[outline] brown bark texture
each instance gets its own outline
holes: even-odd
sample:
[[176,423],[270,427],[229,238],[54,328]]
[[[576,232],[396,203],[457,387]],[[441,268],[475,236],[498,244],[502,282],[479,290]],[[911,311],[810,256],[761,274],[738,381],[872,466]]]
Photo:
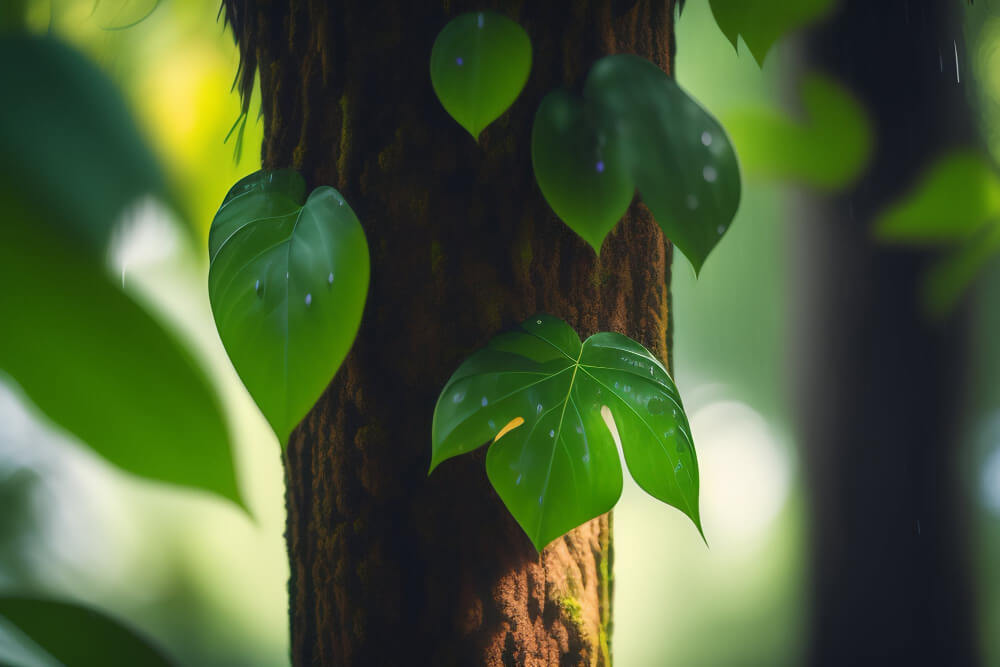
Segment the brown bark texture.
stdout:
[[[330,184],[342,191],[362,221],[371,249],[372,279],[363,324],[349,357],[311,413],[293,434],[286,455],[292,658],[295,665],[606,665],[610,663],[612,542],[610,515],[599,517],[553,543],[539,555],[491,489],[484,470],[484,450],[446,462],[428,478],[431,420],[438,393],[461,360],[495,335],[539,311],[565,318],[583,336],[602,330],[618,331],[637,339],[663,359],[668,357],[668,285],[671,249],[645,208],[635,202],[599,256],[553,215],[536,186],[529,157],[532,118],[544,94],[560,86],[579,88],[592,63],[606,53],[635,52],[671,71],[674,1],[429,2],[227,0],[225,8],[242,53],[241,87],[245,94],[259,71],[265,136],[262,158],[266,167],[295,167],[311,186]],[[518,21],[532,38],[533,66],[528,85],[511,109],[484,132],[478,144],[439,106],[429,80],[429,56],[436,34],[454,15],[492,7]]]

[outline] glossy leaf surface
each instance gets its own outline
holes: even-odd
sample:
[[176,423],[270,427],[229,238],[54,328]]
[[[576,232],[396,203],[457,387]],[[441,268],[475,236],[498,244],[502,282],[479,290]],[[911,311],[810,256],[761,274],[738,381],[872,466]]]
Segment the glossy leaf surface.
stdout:
[[760,66],[774,43],[785,34],[809,24],[825,16],[836,5],[833,0],[738,0],[710,0],[711,8],[719,27],[736,49],[740,35]]
[[73,667],[137,667],[169,667],[172,663],[158,646],[138,632],[90,608],[76,604],[24,597],[0,596],[0,616],[10,622],[60,663]]
[[0,291],[0,310],[5,320],[0,329],[0,369],[12,377],[35,405],[59,426],[73,434],[109,462],[138,476],[216,493],[241,505],[224,416],[205,375],[183,347],[113,282],[99,262],[44,224],[12,195],[0,192],[5,218],[0,231],[0,280],[7,287]]
[[676,387],[662,364],[639,344],[617,333],[597,333],[581,344],[576,332],[563,321],[545,314],[528,319],[517,331],[497,336],[482,350],[472,355],[457,369],[441,393],[434,413],[431,469],[450,458],[475,449],[492,439],[486,462],[488,477],[502,499],[538,550],[575,527],[613,508],[622,491],[622,472],[613,435],[604,416],[608,412],[616,425],[629,469],[638,484],[659,499],[680,509],[701,529],[698,508],[698,468],[687,421]]
[[463,14],[450,21],[440,32],[433,46],[430,61],[431,80],[435,93],[447,112],[477,140],[482,130],[507,110],[521,92],[529,76],[532,58],[531,43],[523,28],[515,22],[497,12],[483,11]]
[[237,183],[227,195],[212,224],[209,243],[211,259],[209,293],[217,328],[228,354],[241,379],[284,446],[293,428],[306,415],[333,377],[350,348],[358,330],[367,293],[370,267],[368,247],[360,222],[341,194],[327,186],[316,188],[304,202],[305,185],[301,177],[291,170],[256,172]]
[[9,33],[0,36],[0,85],[5,101],[0,107],[0,179],[35,212],[38,220],[62,232],[74,235],[95,255],[101,255],[112,230],[124,208],[144,194],[164,194],[163,178],[153,156],[115,86],[100,70],[72,48],[51,37]]
[[603,128],[583,101],[565,91],[556,90],[545,97],[536,114],[532,131],[532,159],[535,177],[551,209],[599,253],[604,239],[625,213],[634,195],[635,187],[628,166],[624,160],[616,133]]
[[605,57],[593,66],[585,85],[584,96],[594,104],[606,128],[618,127],[623,155],[642,198],[667,237],[684,253],[697,272],[730,225],[738,209],[741,195],[740,171],[735,152],[725,131],[715,118],[705,110],[660,69],[648,61],[632,54]]

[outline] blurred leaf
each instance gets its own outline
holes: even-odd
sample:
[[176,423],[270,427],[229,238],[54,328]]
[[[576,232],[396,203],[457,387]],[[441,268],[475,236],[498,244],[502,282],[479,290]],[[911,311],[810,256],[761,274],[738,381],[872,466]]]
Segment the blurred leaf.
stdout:
[[569,325],[555,317],[540,314],[524,322],[518,331],[498,336],[460,365],[441,392],[433,419],[431,471],[443,461],[475,449],[492,439],[486,462],[488,476],[498,494],[539,551],[556,538],[613,507],[622,492],[622,472],[610,420],[617,428],[630,472],[644,490],[688,515],[701,532],[698,505],[698,468],[688,423],[675,385],[663,365],[639,344],[617,333],[597,333],[583,343]]
[[162,176],[153,156],[139,132],[125,104],[113,83],[81,54],[52,37],[21,34],[0,34],[0,86],[7,102],[0,105],[0,180],[36,213],[35,219],[80,239],[95,254],[102,253],[113,228],[124,208],[144,194],[165,194]]
[[166,657],[165,653],[148,638],[118,622],[90,608],[68,603],[20,597],[0,596],[0,616],[8,620],[53,657],[68,667],[169,667],[172,663]]
[[710,0],[711,8],[719,27],[736,49],[740,35],[760,66],[773,45],[780,37],[824,17],[836,5],[834,0]]
[[994,224],[980,234],[976,234],[960,248],[936,263],[927,274],[924,286],[924,300],[930,314],[939,317],[944,316],[956,306],[964,292],[969,288],[986,265],[1000,254],[1000,225]]
[[565,91],[556,90],[544,98],[536,114],[532,131],[532,159],[536,180],[546,200],[559,217],[590,244],[598,255],[605,237],[623,216],[635,195],[635,186],[629,169],[623,158],[617,137],[601,128],[583,102]]
[[5,218],[0,240],[0,308],[5,323],[0,329],[0,365],[47,416],[113,464],[138,476],[214,492],[243,506],[237,487],[226,426],[217,400],[200,369],[173,337],[112,283],[100,263],[45,226],[13,197],[0,192]]
[[874,227],[876,235],[880,240],[910,244],[936,244],[961,242],[989,224],[1000,222],[1000,180],[989,161],[975,153],[962,152],[945,156],[926,173],[910,194],[890,207],[876,219]]
[[816,73],[805,76],[800,87],[804,120],[800,122],[779,111],[766,108],[745,108],[728,113],[724,120],[739,154],[742,167],[748,175],[771,179],[787,180],[825,189],[835,189],[847,186],[859,176],[869,160],[872,146],[871,128],[864,109],[847,90],[831,79]]
[[704,109],[659,68],[647,60],[633,55],[617,55],[603,58],[594,65],[585,83],[584,96],[593,104],[603,126],[619,133],[622,154],[643,200],[666,235],[699,272],[709,254],[729,227],[738,209],[741,196],[740,170],[736,155],[725,131],[715,118]]
[[360,223],[339,192],[327,186],[317,188],[305,200],[305,183],[293,170],[258,171],[237,183],[227,195],[212,224],[209,240],[210,257],[209,293],[218,331],[230,358],[248,390],[285,447],[292,430],[320,397],[346,356],[357,334],[367,294],[370,267],[368,246]]
[[466,13],[455,18],[441,30],[433,46],[430,61],[430,76],[435,93],[448,113],[477,140],[483,129],[501,115],[516,99],[525,85],[531,69],[532,53],[530,40],[521,25],[494,11]]

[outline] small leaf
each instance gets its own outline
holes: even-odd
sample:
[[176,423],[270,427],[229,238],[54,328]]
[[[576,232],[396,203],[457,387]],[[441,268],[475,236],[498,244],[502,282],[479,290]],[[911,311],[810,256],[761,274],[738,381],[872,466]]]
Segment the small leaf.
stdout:
[[635,187],[619,146],[617,137],[600,127],[585,103],[564,91],[554,91],[544,98],[536,114],[532,132],[532,159],[536,179],[544,196],[557,215],[590,244],[598,254],[605,237],[625,213],[634,195]]
[[739,206],[741,191],[739,164],[729,139],[721,125],[657,66],[632,54],[605,57],[594,65],[586,81],[584,95],[598,106],[605,127],[619,127],[623,154],[643,200],[666,235],[687,257],[697,272],[730,225]]
[[602,413],[609,410],[618,429],[631,474],[644,489],[687,514],[699,528],[697,463],[685,415],[675,385],[663,366],[644,347],[619,334],[597,333],[582,344],[574,331],[563,320],[540,314],[524,322],[518,331],[497,336],[482,350],[472,355],[458,368],[444,388],[435,409],[432,431],[432,470],[442,462],[494,440],[487,454],[487,473],[497,493],[539,551],[556,538],[613,507],[622,491],[622,472],[614,439]]
[[763,61],[773,45],[783,35],[820,19],[830,12],[835,5],[834,0],[758,0],[710,0],[711,8],[719,27],[736,49],[740,35],[759,65],[763,65]]
[[115,85],[84,56],[52,37],[5,33],[0,38],[0,87],[8,103],[0,104],[0,179],[36,212],[37,220],[77,237],[93,255],[102,255],[112,230],[124,208],[145,194],[164,194],[164,181],[158,166]]
[[305,187],[302,177],[289,169],[274,172],[259,171],[236,184],[227,195],[212,224],[209,243],[211,260],[209,283],[211,304],[220,336],[238,374],[284,446],[292,430],[321,395],[349,351],[358,330],[367,293],[370,267],[368,247],[361,224],[340,193],[327,186],[316,188],[303,203]]
[[801,96],[804,118],[800,121],[789,117],[783,112],[764,107],[745,108],[729,112],[724,120],[739,154],[742,168],[748,176],[788,180],[824,189],[837,189],[849,185],[859,176],[869,160],[872,146],[872,131],[864,108],[849,92],[832,79],[813,73],[802,79]]
[[911,193],[879,216],[874,225],[876,236],[881,240],[917,245],[961,242],[990,224],[1000,223],[1000,180],[989,161],[975,153],[961,152],[945,156],[924,175]]
[[60,663],[73,667],[96,665],[103,667],[169,667],[172,663],[161,648],[137,631],[90,608],[76,604],[23,597],[0,596],[0,617],[9,621]]
[[243,505],[238,489],[223,412],[205,376],[183,347],[113,283],[97,260],[54,232],[11,194],[0,191],[0,203],[6,216],[0,231],[0,309],[5,321],[0,330],[0,368],[18,383],[30,400],[55,423],[75,435],[106,460],[128,472],[147,478],[212,492]]
[[431,82],[437,96],[448,113],[477,140],[483,129],[499,117],[515,101],[527,81],[530,72],[532,56],[530,40],[521,26],[503,15],[489,11],[462,14],[451,21],[440,32],[433,46],[430,61]]

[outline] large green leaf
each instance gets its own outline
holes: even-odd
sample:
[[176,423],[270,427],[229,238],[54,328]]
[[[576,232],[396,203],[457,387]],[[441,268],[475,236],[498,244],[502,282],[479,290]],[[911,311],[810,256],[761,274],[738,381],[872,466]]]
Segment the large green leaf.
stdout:
[[737,109],[726,114],[724,120],[739,154],[744,173],[762,178],[788,180],[824,189],[835,189],[847,186],[860,175],[870,157],[872,145],[872,131],[864,108],[850,93],[834,80],[812,72],[804,78],[801,85],[801,103],[805,117],[800,120],[789,117],[786,113],[766,107],[753,107]]
[[720,28],[735,48],[741,35],[759,65],[763,62],[772,45],[785,34],[823,18],[835,5],[835,0],[710,0],[711,9]]
[[585,84],[584,95],[592,104],[604,127],[618,132],[623,158],[644,201],[667,236],[687,257],[697,272],[730,225],[739,206],[741,191],[739,164],[726,132],[714,117],[689,96],[668,76],[651,62],[633,55],[617,55],[604,58],[594,65]]
[[0,231],[0,280],[6,287],[0,291],[0,369],[10,375],[45,414],[113,464],[138,476],[217,493],[241,505],[223,413],[204,375],[182,346],[116,286],[98,261],[44,225],[10,194],[0,194],[5,219]]
[[369,281],[369,253],[365,236],[357,217],[339,192],[327,186],[316,188],[304,202],[305,185],[300,175],[290,170],[259,171],[238,182],[227,195],[212,224],[209,243],[210,255],[209,294],[218,331],[236,371],[284,446],[293,428],[315,403],[336,372],[351,347],[360,324]]
[[144,194],[164,194],[163,179],[155,160],[114,84],[82,55],[52,37],[10,33],[0,35],[0,85],[5,101],[0,106],[0,180],[36,213],[37,220],[65,234],[74,234],[94,254],[102,254],[111,230],[125,207]]
[[497,12],[483,11],[463,14],[450,21],[440,32],[433,46],[430,61],[431,82],[437,96],[448,113],[477,140],[483,129],[501,115],[515,100],[523,88],[530,73],[532,56],[530,40],[524,30],[515,22]]
[[596,333],[581,345],[579,337],[563,320],[540,314],[524,322],[518,331],[498,336],[459,367],[443,389],[433,415],[431,471],[442,462],[493,441],[487,455],[487,473],[495,489],[538,550],[575,527],[613,508],[622,491],[622,472],[609,419],[615,424],[629,469],[636,482],[649,493],[686,513],[701,531],[698,507],[698,467],[687,421],[676,387],[663,365],[641,345],[617,333]]
[[68,667],[169,667],[172,663],[161,648],[140,633],[88,607],[57,601],[21,597],[0,596],[0,616],[12,623],[22,632],[54,658]]
[[566,91],[557,90],[546,96],[537,111],[532,131],[532,161],[537,182],[552,209],[599,253],[604,239],[626,211],[634,195],[635,185],[628,165],[624,160],[616,133],[603,128],[585,104]]

